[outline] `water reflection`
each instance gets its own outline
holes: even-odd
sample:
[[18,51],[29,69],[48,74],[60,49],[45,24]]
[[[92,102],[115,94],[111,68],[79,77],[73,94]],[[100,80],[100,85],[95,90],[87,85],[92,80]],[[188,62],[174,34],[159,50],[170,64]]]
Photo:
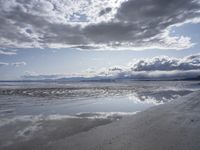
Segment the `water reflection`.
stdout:
[[[48,143],[55,140],[59,140],[72,135],[89,130],[98,126],[107,124],[122,118],[124,116],[133,115],[138,112],[145,110],[153,106],[165,103],[173,100],[177,98],[188,94],[199,89],[199,84],[187,82],[136,82],[132,83],[102,83],[66,84],[60,85],[56,84],[43,84],[37,83],[31,84],[18,84],[12,83],[0,85],[0,132],[2,136],[0,138],[0,150],[4,146],[15,145],[15,143],[22,143],[27,140],[29,145],[39,142]],[[33,139],[33,143],[30,139]]]
[[177,98],[188,94],[199,88],[199,84],[191,82],[132,82],[128,83],[87,83],[59,84],[46,84],[42,83],[28,84],[19,84],[12,83],[0,85],[0,116],[19,115],[37,115],[42,114],[49,115],[54,114],[73,115],[77,113],[84,112],[96,113],[97,112],[132,112],[141,111],[153,106],[165,103],[173,100]]
[[154,91],[156,92],[151,91],[139,92],[135,92],[129,95],[128,94],[129,99],[134,101],[136,103],[151,103],[156,105],[161,104],[172,101],[172,100],[176,99],[181,96],[184,96],[191,93],[192,92],[194,91],[188,90],[182,90],[178,91],[174,90],[167,90],[165,91]]

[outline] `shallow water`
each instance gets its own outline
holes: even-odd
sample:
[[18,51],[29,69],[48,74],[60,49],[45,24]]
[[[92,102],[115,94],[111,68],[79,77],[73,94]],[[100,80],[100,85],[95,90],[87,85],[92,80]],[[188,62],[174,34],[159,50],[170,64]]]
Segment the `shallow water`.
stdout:
[[[138,112],[145,110],[150,107],[166,103],[167,102],[172,101],[177,98],[188,94],[196,90],[199,90],[200,84],[197,82],[187,82],[175,81],[171,82],[167,81],[158,82],[143,81],[145,82],[129,82],[107,83],[97,83],[93,82],[89,83],[43,83],[36,82],[31,83],[15,82],[4,82],[0,83],[0,132],[2,136],[0,138],[0,148],[4,148],[13,149],[18,144],[19,147],[26,144],[28,149],[32,139],[36,142],[43,141],[44,144],[49,141],[53,141],[85,131],[89,130],[100,125],[104,125],[116,120],[120,119],[124,116],[133,115]],[[41,139],[42,136],[45,139]]]
[[64,84],[58,83],[25,83],[21,82],[15,83],[10,82],[6,83],[1,83],[0,88],[0,117],[7,117],[21,115],[41,115],[39,114],[48,115],[56,114],[69,115],[75,115],[76,113],[87,112],[135,112],[144,110],[152,106],[160,104],[176,99],[177,97],[186,95],[197,89],[199,85],[195,82],[152,82],[114,83],[68,83]]

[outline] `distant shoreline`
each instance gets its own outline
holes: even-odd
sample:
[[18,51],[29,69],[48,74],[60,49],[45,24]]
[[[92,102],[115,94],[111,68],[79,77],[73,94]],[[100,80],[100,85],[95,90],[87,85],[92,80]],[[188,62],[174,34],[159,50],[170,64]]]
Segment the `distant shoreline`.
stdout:
[[50,82],[48,83],[53,82],[117,82],[132,81],[134,82],[139,81],[200,81],[200,76],[199,76],[195,78],[191,78],[177,79],[96,79],[92,80],[88,79],[77,80],[73,79],[75,80],[67,79],[68,80],[62,79],[64,80],[60,79],[55,79],[39,80],[0,80],[0,82]]

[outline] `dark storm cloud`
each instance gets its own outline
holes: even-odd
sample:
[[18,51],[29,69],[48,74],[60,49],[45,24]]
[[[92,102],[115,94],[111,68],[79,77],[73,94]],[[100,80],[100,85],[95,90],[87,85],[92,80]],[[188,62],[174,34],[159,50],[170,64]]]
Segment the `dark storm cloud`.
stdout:
[[[112,47],[152,47],[181,49],[191,47],[192,45],[189,38],[179,37],[172,38],[168,35],[164,34],[167,28],[173,25],[179,24],[191,20],[200,16],[199,14],[200,6],[199,1],[187,0],[131,0],[125,1],[117,8],[116,13],[109,21],[100,21],[96,23],[92,22],[87,22],[87,15],[92,15],[86,13],[83,15],[79,15],[78,23],[73,24],[67,19],[67,10],[61,9],[71,7],[61,1],[47,0],[40,0],[42,1],[34,0],[29,1],[21,0],[0,0],[0,47],[7,47],[66,47],[64,46],[82,48],[89,47],[101,47],[102,45]],[[100,11],[96,18],[106,16],[112,12],[113,7],[106,7]],[[86,21],[87,25],[82,26]],[[79,17],[81,16],[85,16],[85,21],[83,17]],[[68,9],[69,14],[69,10],[73,11],[73,9]]]
[[89,38],[92,42],[97,43],[102,43],[115,42],[119,41],[122,42],[131,41],[134,36],[133,36],[132,32],[135,32],[134,27],[135,29],[135,26],[131,24],[116,22],[117,23],[111,22],[107,23],[104,23],[89,25],[83,29],[84,33],[85,36]]
[[199,10],[199,6],[198,1],[190,0],[140,0],[142,1],[134,0],[129,0],[125,2],[124,2],[118,10],[116,15],[119,20],[127,21],[129,22],[133,22],[144,23],[144,26],[151,25],[163,24],[164,25],[177,23],[183,21],[187,19],[195,17],[195,16],[199,14],[195,12]]

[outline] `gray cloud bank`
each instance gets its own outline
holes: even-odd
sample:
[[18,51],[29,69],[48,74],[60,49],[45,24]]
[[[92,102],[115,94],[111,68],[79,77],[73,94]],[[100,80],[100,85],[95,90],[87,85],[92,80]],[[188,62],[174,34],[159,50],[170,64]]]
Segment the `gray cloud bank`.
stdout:
[[23,79],[58,79],[62,78],[71,79],[74,77],[74,79],[80,80],[85,79],[89,80],[98,79],[126,79],[145,80],[147,79],[152,80],[156,80],[163,79],[161,80],[173,79],[177,79],[194,78],[200,76],[200,54],[195,54],[197,55],[193,55],[182,58],[176,58],[164,56],[160,56],[147,59],[142,59],[134,60],[131,62],[126,66],[116,66],[108,68],[101,69],[99,70],[95,70],[88,72],[84,73],[81,75],[75,75],[71,77],[64,75],[29,75],[23,76]]
[[54,48],[59,48],[66,47],[95,49],[100,48],[104,49],[107,48],[122,48],[141,49],[150,48],[173,49],[182,49],[191,47],[193,44],[191,42],[189,37],[172,37],[169,35],[171,26],[179,25],[184,23],[198,21],[200,14],[200,4],[198,0],[117,0],[103,1],[95,0],[91,1],[87,0],[76,0],[72,1],[56,0],[32,0],[28,1],[24,0],[0,0],[0,47],[19,47],[23,48],[30,47],[39,47],[43,48],[47,47]]

